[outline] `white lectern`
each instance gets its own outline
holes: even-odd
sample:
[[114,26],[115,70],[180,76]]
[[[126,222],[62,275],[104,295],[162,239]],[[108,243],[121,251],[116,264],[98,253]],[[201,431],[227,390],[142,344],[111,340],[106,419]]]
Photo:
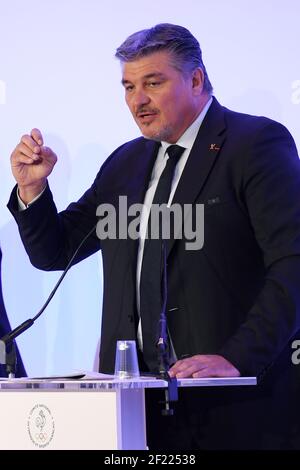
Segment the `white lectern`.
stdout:
[[[1,415],[0,438],[0,449],[9,450],[13,449],[24,450],[43,449],[54,450],[76,450],[115,449],[126,450],[147,449],[146,436],[144,393],[144,388],[163,388],[167,385],[165,381],[152,378],[145,378],[121,380],[103,376],[99,379],[89,379],[72,380],[58,379],[54,380],[36,379],[16,379],[0,381],[0,403]],[[182,387],[256,385],[256,378],[252,377],[237,378],[187,379],[178,380],[178,386]]]

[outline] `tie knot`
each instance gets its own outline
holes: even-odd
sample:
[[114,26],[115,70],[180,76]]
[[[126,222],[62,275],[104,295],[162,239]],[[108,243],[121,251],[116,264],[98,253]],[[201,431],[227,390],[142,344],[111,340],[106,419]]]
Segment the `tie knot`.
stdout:
[[172,159],[175,163],[176,164],[183,153],[185,149],[185,148],[182,147],[178,145],[172,145],[168,147],[166,151],[168,154],[171,161]]

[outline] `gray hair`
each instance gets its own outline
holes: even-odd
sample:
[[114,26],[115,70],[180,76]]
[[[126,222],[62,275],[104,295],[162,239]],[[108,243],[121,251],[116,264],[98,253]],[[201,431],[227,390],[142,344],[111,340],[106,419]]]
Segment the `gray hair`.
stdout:
[[170,52],[173,57],[173,63],[174,67],[184,74],[192,72],[197,68],[201,68],[204,74],[204,90],[211,95],[213,90],[204,65],[202,59],[202,53],[199,43],[189,30],[181,26],[167,23],[160,23],[149,29],[145,29],[132,34],[117,48],[115,56],[122,62],[130,62],[155,52],[161,50]]

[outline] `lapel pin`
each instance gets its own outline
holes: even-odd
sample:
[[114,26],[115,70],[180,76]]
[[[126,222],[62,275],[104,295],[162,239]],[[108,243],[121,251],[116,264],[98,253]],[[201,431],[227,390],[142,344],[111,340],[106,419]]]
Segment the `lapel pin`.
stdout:
[[216,151],[220,150],[220,147],[216,146],[218,145],[213,143],[209,145],[211,146],[210,147],[209,150],[213,150]]

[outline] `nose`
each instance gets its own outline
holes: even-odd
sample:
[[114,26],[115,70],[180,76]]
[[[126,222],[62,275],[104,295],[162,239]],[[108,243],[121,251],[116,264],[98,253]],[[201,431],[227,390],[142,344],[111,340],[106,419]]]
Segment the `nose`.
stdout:
[[136,89],[134,93],[133,99],[133,103],[135,110],[138,110],[141,106],[149,104],[150,100],[150,97],[145,92],[142,88],[140,89]]

